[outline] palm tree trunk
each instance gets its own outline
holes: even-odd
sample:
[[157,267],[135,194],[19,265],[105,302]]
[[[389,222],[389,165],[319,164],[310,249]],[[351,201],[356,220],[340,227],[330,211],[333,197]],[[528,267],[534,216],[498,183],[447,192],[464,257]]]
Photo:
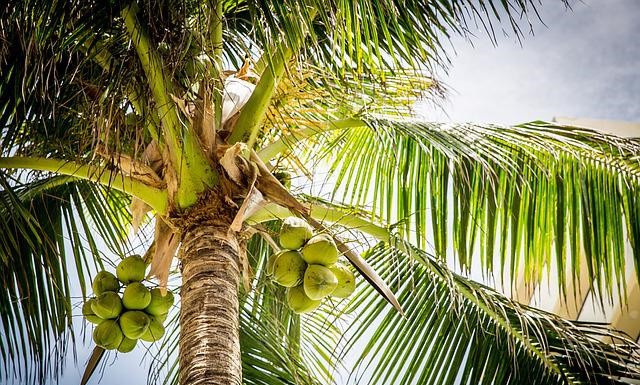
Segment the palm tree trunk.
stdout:
[[239,334],[239,316],[238,287],[240,275],[238,256],[239,252],[238,241],[228,232],[230,220],[218,217],[201,221],[184,232],[181,257],[182,269],[182,277],[180,323],[181,328],[179,362],[179,381],[181,385],[205,384],[210,385],[241,385],[242,379]]

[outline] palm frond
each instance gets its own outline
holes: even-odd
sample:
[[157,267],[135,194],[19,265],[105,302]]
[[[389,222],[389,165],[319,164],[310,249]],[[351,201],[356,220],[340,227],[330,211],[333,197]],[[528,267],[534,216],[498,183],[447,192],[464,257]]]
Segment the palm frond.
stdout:
[[362,127],[344,129],[312,139],[317,142],[307,151],[309,162],[319,162],[322,157],[330,162],[328,181],[334,182],[333,197],[347,204],[367,209],[372,217],[396,228],[403,237],[421,248],[431,247],[440,258],[447,258],[450,240],[459,267],[469,269],[476,254],[486,273],[499,272],[501,279],[515,280],[518,272],[524,272],[528,283],[538,283],[554,258],[559,266],[571,265],[570,273],[558,268],[558,282],[563,293],[571,278],[576,280],[579,269],[579,256],[584,253],[594,286],[602,297],[622,292],[625,278],[624,243],[628,240],[632,245],[636,270],[640,275],[639,262],[638,203],[640,143],[636,140],[619,138],[584,129],[534,122],[511,127],[442,124],[363,118]]
[[[385,278],[392,282],[407,314],[406,320],[379,299],[373,296],[370,288],[361,289],[350,305],[358,315],[353,327],[345,333],[349,338],[345,352],[362,346],[362,351],[353,368],[349,383],[369,384],[386,383],[401,384],[424,383],[453,384],[616,384],[631,383],[640,379],[640,367],[633,357],[640,347],[632,341],[602,325],[564,320],[554,315],[521,305],[486,287],[453,273],[438,259],[401,241],[392,245],[381,243],[366,252],[366,258]],[[601,338],[612,335],[615,344],[603,343]]]
[[[284,4],[277,1],[253,2],[239,2],[225,13],[230,20],[242,20],[251,25],[261,25],[256,30],[256,41],[260,42],[263,48],[271,46],[280,39],[295,47],[305,40],[307,48],[302,52],[306,59],[333,70],[335,74],[344,75],[348,73],[375,77],[383,82],[384,76],[379,70],[392,70],[406,67],[419,68],[446,65],[448,61],[443,46],[451,35],[458,34],[468,36],[468,25],[482,26],[491,39],[495,39],[495,29],[522,37],[524,29],[529,30],[532,26],[532,20],[538,18],[536,1],[506,1],[488,4],[469,1],[344,1],[294,1]],[[316,17],[309,17],[313,11]]]
[[3,219],[0,229],[3,235],[0,242],[0,277],[5,288],[0,295],[2,337],[0,343],[2,362],[1,378],[6,380],[13,376],[27,383],[40,383],[44,378],[58,376],[62,368],[60,364],[66,354],[68,340],[74,341],[72,325],[73,296],[80,292],[83,296],[90,283],[85,280],[102,265],[101,256],[104,251],[98,248],[98,240],[102,240],[122,251],[124,230],[128,224],[127,208],[122,204],[123,196],[92,185],[65,177],[46,177],[27,182],[10,181],[3,173],[0,182],[0,215]]

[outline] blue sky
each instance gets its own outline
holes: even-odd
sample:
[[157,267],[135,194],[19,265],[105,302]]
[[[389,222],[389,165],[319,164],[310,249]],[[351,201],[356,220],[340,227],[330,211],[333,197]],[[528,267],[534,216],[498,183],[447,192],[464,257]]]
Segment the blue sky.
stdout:
[[[547,0],[542,9],[542,16],[546,26],[534,21],[535,36],[526,35],[521,45],[512,37],[499,36],[497,48],[480,32],[472,45],[460,38],[452,40],[457,54],[452,53],[452,64],[448,74],[440,74],[451,90],[442,112],[426,107],[419,112],[427,119],[440,120],[486,122],[508,124],[537,119],[549,120],[555,116],[570,116],[635,121],[640,122],[640,45],[638,41],[640,34],[640,2],[633,0],[587,0],[583,3],[574,1],[573,11],[567,11],[559,0]],[[145,384],[148,364],[142,360],[143,348],[133,353],[119,356],[117,361],[109,360],[100,384]],[[77,365],[68,362],[61,384],[79,383],[84,364],[90,355],[90,347],[83,345],[81,336],[78,340]],[[90,383],[96,384],[100,378],[96,376]]]

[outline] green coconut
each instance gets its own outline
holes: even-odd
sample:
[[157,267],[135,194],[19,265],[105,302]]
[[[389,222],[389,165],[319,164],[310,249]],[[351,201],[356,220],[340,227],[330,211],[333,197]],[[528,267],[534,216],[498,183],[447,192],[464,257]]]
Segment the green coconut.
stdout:
[[301,248],[313,235],[313,228],[308,223],[301,219],[296,217],[288,217],[283,221],[279,236],[280,244],[283,248],[293,250]]
[[315,264],[329,267],[338,261],[338,250],[334,241],[330,235],[326,234],[318,234],[311,238],[303,248],[302,253],[304,260],[309,264]]
[[267,262],[266,268],[266,272],[268,276],[274,275],[273,274],[274,266],[277,259],[280,255],[284,253],[285,252],[280,252],[270,256]]
[[130,352],[135,348],[137,344],[137,340],[128,338],[125,336],[122,340],[122,341],[118,347],[117,350],[122,353],[126,353]]
[[160,339],[165,334],[165,329],[162,324],[157,320],[151,317],[151,321],[148,328],[146,332],[140,336],[140,339],[147,342],[154,342]]
[[142,257],[138,255],[133,255],[125,258],[117,265],[116,269],[116,273],[117,277],[122,283],[127,284],[133,282],[137,282],[142,281],[145,277],[146,265]]
[[122,301],[125,308],[132,310],[141,310],[146,308],[150,304],[151,300],[151,294],[149,290],[142,283],[138,282],[132,282],[124,289]]
[[161,289],[155,288],[150,291],[151,297],[150,303],[148,305],[144,310],[149,314],[156,316],[167,314],[174,302],[174,297],[172,291],[167,291],[166,295],[162,295]]
[[303,285],[300,285],[287,289],[287,301],[288,305],[295,313],[300,314],[310,312],[314,310],[321,304],[321,300],[313,300],[308,297],[305,292]]
[[99,295],[91,304],[91,308],[94,314],[99,317],[103,319],[112,319],[117,317],[121,313],[122,309],[122,303],[120,298],[118,294],[112,291],[108,291]]
[[91,298],[84,302],[84,303],[82,307],[82,313],[85,318],[90,322],[95,324],[99,324],[105,321],[94,313],[91,307],[93,302],[95,302],[95,298]]
[[168,316],[168,313],[164,313],[164,314],[149,316],[157,320],[158,322],[163,323],[165,322]]
[[273,280],[284,287],[292,287],[301,283],[303,279],[306,267],[306,265],[300,253],[296,251],[288,251],[281,254],[275,261],[273,271]]
[[122,314],[119,319],[120,327],[125,337],[132,339],[136,339],[146,332],[148,328],[151,321],[150,317],[146,313],[136,310],[131,311],[127,311]]
[[93,291],[96,296],[108,291],[116,292],[119,290],[120,286],[117,278],[111,273],[103,270],[98,273],[95,277],[93,281],[92,286]]
[[347,266],[340,263],[338,263],[333,266],[329,268],[335,275],[338,281],[338,284],[334,291],[330,295],[334,297],[345,298],[350,296],[355,290],[356,284],[354,275],[351,271]]
[[329,295],[334,291],[338,284],[337,276],[327,267],[320,265],[309,265],[304,275],[304,289],[307,296],[313,300],[319,300]]
[[95,327],[93,334],[93,339],[96,344],[97,345],[106,349],[117,349],[123,340],[124,336],[117,322],[113,320],[106,320]]

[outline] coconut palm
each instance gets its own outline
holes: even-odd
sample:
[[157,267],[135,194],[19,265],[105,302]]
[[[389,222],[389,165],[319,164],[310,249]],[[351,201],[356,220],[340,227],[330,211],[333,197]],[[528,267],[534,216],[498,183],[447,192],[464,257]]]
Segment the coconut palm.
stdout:
[[[90,297],[89,278],[106,263],[101,244],[125,257],[139,238],[128,237],[132,225],[154,238],[146,254],[155,284],[179,293],[179,315],[173,318],[154,358],[149,381],[186,384],[330,384],[342,365],[353,383],[392,384],[621,383],[640,380],[635,342],[603,325],[572,321],[520,304],[451,270],[446,261],[451,255],[464,270],[478,259],[485,272],[501,276],[509,285],[520,272],[534,284],[554,259],[558,263],[558,286],[566,296],[579,271],[576,255],[584,254],[594,291],[602,301],[624,292],[624,243],[630,241],[639,277],[640,217],[640,142],[538,121],[511,127],[436,124],[415,119],[411,107],[420,97],[438,101],[444,90],[429,74],[448,63],[442,45],[452,34],[467,34],[467,21],[481,22],[491,37],[495,24],[502,23],[519,36],[527,15],[536,15],[534,1],[477,2],[471,1],[131,1],[24,1],[2,5],[0,23],[1,234],[0,273],[5,290],[0,293],[2,377],[37,383],[60,374],[62,360],[74,338],[72,312],[82,299],[70,297],[75,286]],[[272,283],[264,271],[268,256],[278,251],[277,232],[283,217],[301,216],[318,231],[331,234],[358,275],[358,290],[351,299],[326,301],[316,312],[301,316],[287,309],[284,289]],[[105,351],[97,347],[86,373],[90,374]],[[181,283],[171,286],[169,278],[179,277]],[[171,270],[177,257],[179,272]]]

